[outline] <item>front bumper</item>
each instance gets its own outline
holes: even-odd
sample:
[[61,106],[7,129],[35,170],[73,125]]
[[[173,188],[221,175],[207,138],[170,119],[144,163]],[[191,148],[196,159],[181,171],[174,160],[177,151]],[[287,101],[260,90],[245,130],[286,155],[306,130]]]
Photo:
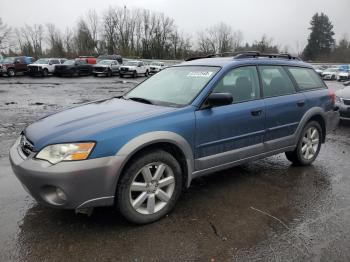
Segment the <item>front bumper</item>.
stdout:
[[[118,156],[99,158],[81,161],[61,162],[55,165],[53,165],[46,161],[34,159],[31,154],[27,159],[23,154],[17,141],[10,150],[10,161],[15,174],[22,184],[25,190],[29,193],[40,203],[48,206],[66,209],[76,209],[89,207],[113,205],[118,173],[124,158]],[[65,193],[65,199],[58,198],[56,189],[58,188]]]
[[342,103],[338,103],[335,105],[339,108],[340,118],[342,120],[350,120],[350,105],[345,105]]

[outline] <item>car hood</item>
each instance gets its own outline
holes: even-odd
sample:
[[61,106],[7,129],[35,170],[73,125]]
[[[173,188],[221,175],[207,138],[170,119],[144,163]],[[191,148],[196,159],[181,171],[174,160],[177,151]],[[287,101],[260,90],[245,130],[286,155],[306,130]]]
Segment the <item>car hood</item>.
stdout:
[[96,64],[92,66],[95,67],[102,67],[106,68],[110,66],[108,65]]
[[48,64],[30,64],[27,66],[48,66]]
[[135,66],[121,66],[121,68],[125,68],[134,69],[137,67]]
[[343,88],[339,90],[338,90],[335,92],[337,96],[343,98],[350,99],[350,86],[348,87]]
[[158,106],[146,104],[124,99],[113,98],[106,100],[98,101],[71,108],[45,117],[27,127],[24,132],[26,136],[34,145],[34,151],[39,150],[45,146],[50,144],[79,141],[90,141],[95,140],[96,134],[123,125],[150,117],[176,110],[176,108]]

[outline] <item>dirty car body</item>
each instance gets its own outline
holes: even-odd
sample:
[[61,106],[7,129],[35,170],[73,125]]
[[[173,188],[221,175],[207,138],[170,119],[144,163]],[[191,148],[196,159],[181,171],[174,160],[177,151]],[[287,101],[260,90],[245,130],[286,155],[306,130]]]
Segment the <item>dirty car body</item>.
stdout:
[[14,172],[25,188],[38,202],[52,207],[81,210],[89,207],[116,205],[121,213],[129,220],[136,223],[147,223],[159,219],[172,209],[183,187],[189,187],[194,178],[221,170],[253,160],[285,152],[290,161],[305,165],[311,164],[315,159],[328,131],[337,124],[339,113],[334,110],[334,97],[311,66],[303,62],[288,58],[252,57],[239,57],[198,59],[167,68],[143,82],[123,96],[94,102],[71,108],[43,118],[27,127],[10,150],[10,158]]

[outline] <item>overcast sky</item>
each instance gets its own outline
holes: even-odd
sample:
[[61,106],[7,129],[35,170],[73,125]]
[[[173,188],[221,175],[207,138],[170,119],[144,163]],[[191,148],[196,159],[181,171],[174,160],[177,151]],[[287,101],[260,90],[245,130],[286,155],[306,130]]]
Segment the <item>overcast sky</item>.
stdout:
[[63,30],[66,26],[72,27],[80,16],[84,15],[90,9],[94,9],[100,14],[110,6],[121,6],[145,8],[155,11],[162,12],[174,19],[180,30],[195,37],[196,32],[219,22],[224,22],[232,26],[233,30],[242,30],[245,41],[251,42],[259,38],[265,33],[274,39],[274,43],[279,44],[282,48],[286,45],[296,51],[297,42],[299,42],[299,48],[303,48],[307,41],[309,22],[313,14],[317,12],[323,12],[327,14],[334,25],[335,37],[338,39],[345,34],[350,34],[350,0],[223,0],[113,0],[0,0],[0,15],[5,23],[14,27],[23,26],[24,24],[45,23],[50,22],[55,24]]

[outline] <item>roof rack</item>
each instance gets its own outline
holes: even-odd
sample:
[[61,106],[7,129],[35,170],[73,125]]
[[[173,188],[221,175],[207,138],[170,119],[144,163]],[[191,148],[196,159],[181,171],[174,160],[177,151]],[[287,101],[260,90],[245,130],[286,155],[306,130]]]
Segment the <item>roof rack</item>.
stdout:
[[200,59],[218,57],[223,57],[223,55],[232,54],[234,59],[256,58],[260,57],[271,58],[277,58],[302,61],[299,57],[295,57],[289,54],[285,53],[278,54],[268,53],[261,53],[258,51],[246,51],[242,52],[228,52],[212,54],[204,56],[194,57],[190,58],[184,61],[190,61]]

